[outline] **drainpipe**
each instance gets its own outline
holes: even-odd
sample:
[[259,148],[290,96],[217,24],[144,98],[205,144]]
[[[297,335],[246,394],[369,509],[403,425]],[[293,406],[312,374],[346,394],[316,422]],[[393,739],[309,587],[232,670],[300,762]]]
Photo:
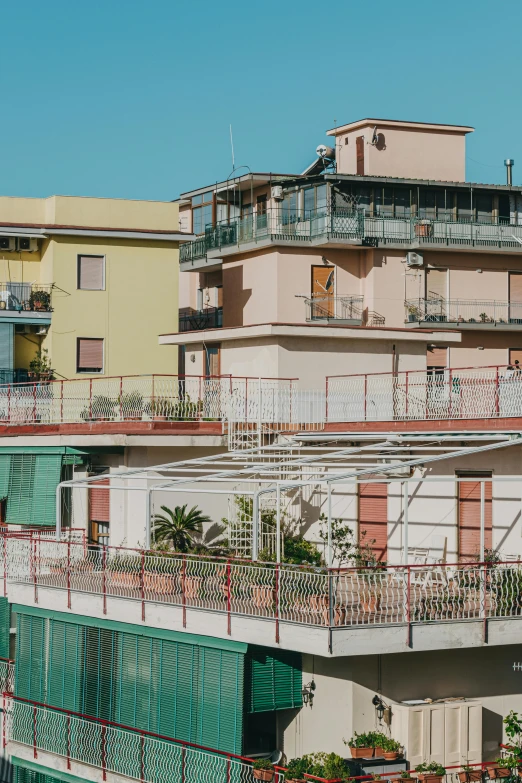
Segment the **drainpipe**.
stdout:
[[505,159],[504,164],[506,167],[507,180],[507,184],[508,186],[512,186],[512,171],[514,163],[514,159]]

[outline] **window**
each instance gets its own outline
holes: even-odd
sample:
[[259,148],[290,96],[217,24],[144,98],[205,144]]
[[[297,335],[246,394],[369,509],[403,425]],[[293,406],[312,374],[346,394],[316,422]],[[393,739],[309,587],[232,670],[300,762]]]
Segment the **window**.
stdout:
[[77,373],[103,373],[104,344],[104,340],[97,338],[77,338]]
[[205,348],[205,376],[220,376],[220,344],[207,344]]
[[297,222],[298,219],[297,214],[297,192],[295,191],[285,193],[282,208],[282,221],[284,225],[286,225]]
[[77,259],[77,288],[84,290],[105,290],[105,260],[104,256],[85,256],[79,255]]
[[193,234],[201,234],[205,233],[205,227],[212,224],[212,203],[193,209]]

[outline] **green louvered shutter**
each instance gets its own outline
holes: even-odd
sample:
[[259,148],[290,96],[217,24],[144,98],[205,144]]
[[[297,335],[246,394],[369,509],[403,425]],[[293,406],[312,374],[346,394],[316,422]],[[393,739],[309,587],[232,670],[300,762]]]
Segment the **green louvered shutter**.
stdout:
[[46,695],[44,662],[47,656],[45,654],[47,620],[41,617],[17,614],[17,647],[15,671],[15,695],[35,701],[45,702]]
[[50,619],[49,638],[49,657],[47,683],[47,703],[54,706],[78,712],[80,710],[81,670],[83,651],[84,630],[79,625]]
[[7,599],[8,598],[0,597],[0,657],[5,658],[10,658],[10,636],[11,614],[11,607]]
[[8,494],[9,484],[9,480],[11,465],[11,455],[9,454],[0,453],[0,500],[6,498]]
[[22,524],[27,525],[31,524],[36,456],[31,454],[18,453],[11,456],[11,465],[8,494],[6,521],[10,524]]
[[244,654],[240,653],[212,648],[202,647],[200,648],[199,675],[198,724],[197,743],[223,751],[242,754],[243,719]]
[[248,712],[261,712],[292,708],[302,707],[302,667],[301,654],[296,652],[280,650],[269,650],[259,647],[251,647],[247,653],[246,681],[246,708]]
[[44,454],[36,455],[35,462],[32,511],[30,525],[55,526],[56,522],[56,489],[60,481],[62,461],[62,454]]
[[116,648],[116,638],[118,634],[111,630],[92,627],[83,627],[84,645],[83,664],[81,668],[82,681],[81,690],[81,711],[87,715],[113,721],[114,686],[115,688],[114,675]]

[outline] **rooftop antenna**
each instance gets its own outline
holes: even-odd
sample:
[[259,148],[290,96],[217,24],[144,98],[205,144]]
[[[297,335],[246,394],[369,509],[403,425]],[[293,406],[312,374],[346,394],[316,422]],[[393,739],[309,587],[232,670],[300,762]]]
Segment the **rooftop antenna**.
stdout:
[[232,126],[230,123],[230,140],[231,146],[232,160],[232,164],[234,170],[235,168],[235,159],[234,152],[233,139],[232,130]]

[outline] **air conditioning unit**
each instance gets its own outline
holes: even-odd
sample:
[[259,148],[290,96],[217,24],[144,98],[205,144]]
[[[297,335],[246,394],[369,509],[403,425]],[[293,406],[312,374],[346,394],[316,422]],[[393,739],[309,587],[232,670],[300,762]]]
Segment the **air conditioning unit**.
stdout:
[[283,200],[283,187],[279,185],[277,186],[272,186],[271,191],[271,195],[272,199],[277,200]]
[[24,237],[17,237],[17,250],[24,252],[36,252],[38,249],[38,243],[36,238]]
[[4,236],[0,236],[0,250],[9,251],[11,252],[16,250],[16,242],[15,237]]
[[411,251],[406,254],[406,265],[410,267],[419,267],[423,265],[423,256],[416,252]]
[[31,325],[27,324],[15,324],[15,334],[27,334],[32,333]]

